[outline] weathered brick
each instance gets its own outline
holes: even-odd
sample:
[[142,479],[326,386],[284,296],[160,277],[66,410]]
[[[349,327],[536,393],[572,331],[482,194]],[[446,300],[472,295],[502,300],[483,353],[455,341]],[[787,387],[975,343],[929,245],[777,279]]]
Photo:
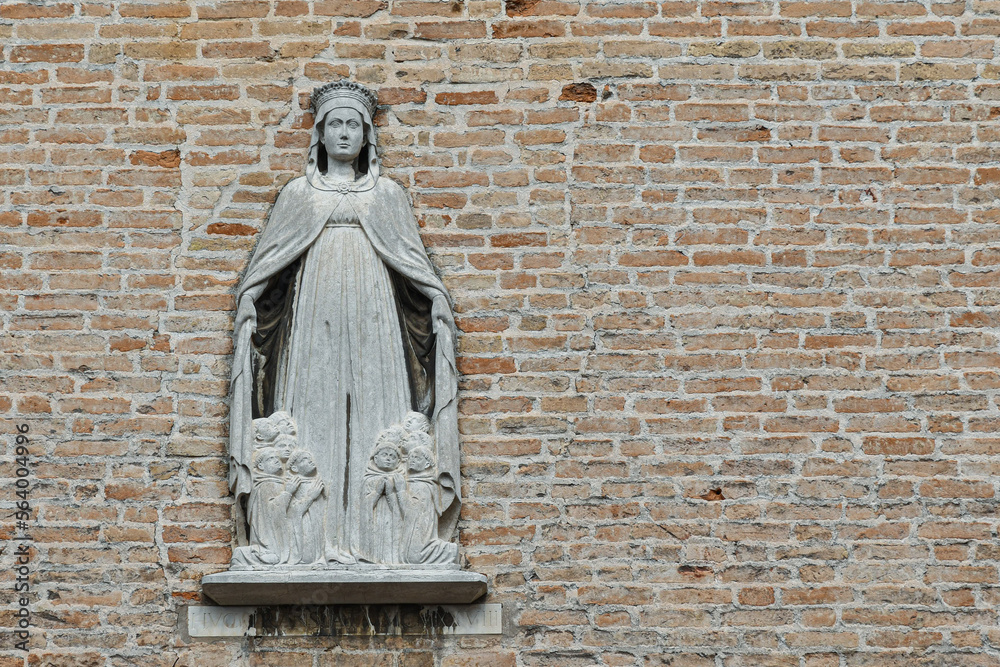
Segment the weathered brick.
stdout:
[[11,47],[10,60],[14,63],[47,62],[79,62],[83,60],[84,54],[84,46],[71,44],[41,44],[37,45],[23,45]]

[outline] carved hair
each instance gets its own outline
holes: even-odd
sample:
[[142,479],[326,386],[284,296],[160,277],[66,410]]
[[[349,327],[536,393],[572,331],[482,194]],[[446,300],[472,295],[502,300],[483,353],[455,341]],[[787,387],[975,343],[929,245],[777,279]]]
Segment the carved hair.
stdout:
[[402,426],[397,424],[389,427],[380,432],[376,441],[376,448],[383,444],[390,444],[397,447],[402,447],[407,436],[407,432]]
[[399,428],[395,427],[391,427],[382,431],[379,435],[377,439],[371,455],[372,461],[380,451],[387,449],[391,449],[399,459],[401,455],[398,439]]

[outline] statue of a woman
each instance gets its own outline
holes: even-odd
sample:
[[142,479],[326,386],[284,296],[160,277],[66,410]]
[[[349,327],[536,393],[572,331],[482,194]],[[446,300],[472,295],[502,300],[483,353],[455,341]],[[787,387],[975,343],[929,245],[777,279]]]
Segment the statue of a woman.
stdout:
[[[409,411],[421,412],[429,419],[439,470],[459,482],[454,322],[448,294],[426,255],[405,191],[395,182],[380,175],[373,120],[377,94],[355,83],[340,81],[317,88],[311,96],[315,121],[305,176],[292,180],[281,190],[236,295],[235,354],[232,381],[230,485],[237,497],[239,542],[245,545],[247,528],[243,502],[251,489],[251,465],[255,444],[250,422],[255,419],[286,411],[297,428],[298,446],[311,453],[326,492],[317,502],[325,503],[323,549],[327,564],[367,561],[360,534],[365,518],[364,477],[380,432],[403,423]],[[450,541],[458,516],[458,498],[440,515],[438,537]]]

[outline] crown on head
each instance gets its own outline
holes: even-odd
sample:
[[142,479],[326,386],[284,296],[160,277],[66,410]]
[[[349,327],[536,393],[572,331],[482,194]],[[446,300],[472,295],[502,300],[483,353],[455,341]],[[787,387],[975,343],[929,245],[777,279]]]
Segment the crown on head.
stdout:
[[324,103],[331,99],[340,97],[349,98],[359,101],[368,111],[370,116],[374,116],[377,104],[377,93],[355,82],[344,80],[340,80],[315,88],[312,94],[312,111],[316,113]]

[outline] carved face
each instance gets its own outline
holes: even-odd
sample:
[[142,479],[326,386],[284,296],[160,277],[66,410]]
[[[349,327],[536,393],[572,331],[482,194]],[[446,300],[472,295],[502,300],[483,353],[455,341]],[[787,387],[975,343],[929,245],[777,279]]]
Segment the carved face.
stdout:
[[399,455],[393,448],[387,447],[383,447],[376,452],[374,456],[374,460],[377,467],[384,471],[389,471],[395,469],[399,463]]
[[289,435],[295,435],[297,431],[295,424],[288,413],[284,412],[277,412],[271,415],[270,420],[274,423],[277,430],[280,434]]
[[280,436],[274,446],[278,452],[281,460],[283,462],[287,461],[295,446],[295,438],[288,436]]
[[418,447],[429,447],[431,444],[431,439],[429,435],[423,432],[413,432],[409,434],[405,441],[405,449],[408,451],[412,451]]
[[258,443],[272,443],[279,434],[278,426],[271,418],[260,418],[253,420],[254,439]]
[[326,115],[323,126],[323,133],[322,140],[329,158],[342,162],[353,162],[359,155],[362,147],[364,136],[364,128],[360,112],[350,108],[338,108],[332,110]]
[[417,412],[409,412],[405,418],[403,424],[404,428],[409,432],[428,432],[429,428],[429,421],[425,415]]
[[281,473],[283,466],[277,455],[270,453],[263,456],[260,460],[258,466],[259,470],[267,474],[275,475]]
[[310,475],[317,471],[316,465],[310,453],[306,453],[301,455],[295,460],[294,465],[290,465],[291,472],[302,475]]
[[416,472],[422,471],[430,467],[431,463],[427,456],[421,450],[417,449],[411,453],[408,459],[408,470]]

